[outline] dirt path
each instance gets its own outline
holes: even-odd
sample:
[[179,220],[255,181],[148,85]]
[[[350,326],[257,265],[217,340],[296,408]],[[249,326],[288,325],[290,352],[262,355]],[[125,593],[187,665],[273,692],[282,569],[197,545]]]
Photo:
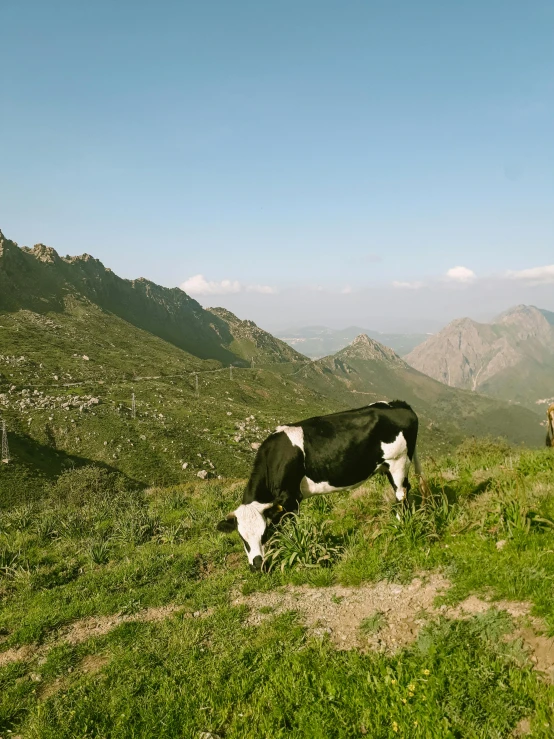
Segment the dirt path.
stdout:
[[104,635],[122,623],[129,622],[152,622],[164,620],[176,612],[183,609],[183,606],[168,605],[159,607],[146,609],[135,614],[118,614],[111,616],[96,616],[79,620],[59,629],[56,633],[54,638],[41,645],[25,645],[21,647],[9,649],[0,653],[0,667],[15,661],[28,660],[46,655],[52,648],[63,643],[74,645],[80,644],[90,638]]
[[[308,586],[288,586],[264,593],[257,592],[247,596],[235,595],[232,604],[246,606],[249,611],[245,622],[253,626],[286,611],[296,611],[310,634],[321,637],[327,634],[337,649],[354,649],[392,653],[414,642],[422,626],[439,616],[454,619],[466,618],[487,612],[491,608],[505,611],[514,618],[516,629],[508,638],[522,640],[536,669],[554,684],[554,639],[543,636],[544,625],[540,620],[529,616],[530,603],[503,601],[490,602],[472,595],[455,607],[435,606],[434,600],[451,586],[442,575],[435,573],[414,578],[410,584],[402,585],[383,581],[358,587],[333,586],[324,588],[312,588]],[[128,622],[160,622],[180,611],[185,618],[210,616],[214,609],[185,613],[183,606],[169,605],[146,609],[134,614],[121,614],[91,617],[79,620],[61,628],[43,645],[26,645],[0,652],[0,667],[16,661],[43,660],[52,648],[63,643],[75,645],[106,634],[121,624]]]

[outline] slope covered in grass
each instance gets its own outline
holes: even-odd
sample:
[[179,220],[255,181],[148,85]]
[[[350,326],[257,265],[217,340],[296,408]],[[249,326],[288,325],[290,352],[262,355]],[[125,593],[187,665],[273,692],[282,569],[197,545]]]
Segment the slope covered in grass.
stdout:
[[[265,736],[330,737],[507,737],[527,720],[535,737],[552,737],[554,689],[532,660],[530,631],[536,644],[554,633],[553,487],[554,455],[544,452],[521,452],[493,443],[467,443],[445,458],[425,465],[434,500],[408,510],[399,522],[386,502],[387,482],[377,478],[360,490],[306,501],[296,522],[302,557],[284,558],[267,574],[250,574],[239,538],[215,532],[215,522],[239,501],[244,481],[218,480],[140,491],[129,489],[124,479],[90,469],[65,473],[41,502],[14,507],[5,513],[0,538],[0,731],[31,737],[151,737],[197,736],[203,731],[227,737]],[[342,585],[352,588],[388,581],[407,622],[418,626],[398,652],[389,639],[380,650],[376,638],[398,614],[376,613],[359,622],[358,646],[347,650],[336,648],[341,636],[307,624],[300,604],[276,609],[282,586],[302,586],[306,595]],[[425,612],[414,613],[413,576],[423,581],[443,580],[445,589]],[[318,562],[310,558],[309,533],[313,528],[331,556]],[[457,605],[477,600],[483,607],[464,615]],[[334,602],[348,606],[343,590],[335,590]]]

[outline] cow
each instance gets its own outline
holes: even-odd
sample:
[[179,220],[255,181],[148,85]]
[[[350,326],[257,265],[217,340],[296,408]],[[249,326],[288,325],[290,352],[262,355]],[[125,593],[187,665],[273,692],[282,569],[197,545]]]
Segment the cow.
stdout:
[[546,446],[549,448],[554,448],[554,403],[549,406],[547,413],[547,425]]
[[262,568],[269,524],[278,522],[285,513],[297,511],[301,501],[307,497],[358,487],[378,471],[385,472],[391,484],[398,502],[402,505],[410,492],[408,473],[412,460],[417,475],[422,476],[416,452],[418,416],[406,402],[399,400],[389,402],[381,401],[359,408],[311,418],[287,425],[280,425],[259,447],[241,505],[216,525],[218,530],[228,533],[237,530],[243,542],[251,570],[256,571]]

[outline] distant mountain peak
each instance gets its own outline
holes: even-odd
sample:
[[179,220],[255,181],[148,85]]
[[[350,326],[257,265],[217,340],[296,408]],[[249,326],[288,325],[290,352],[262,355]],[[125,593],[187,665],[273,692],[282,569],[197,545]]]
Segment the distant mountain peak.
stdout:
[[552,366],[554,362],[554,330],[547,311],[543,311],[534,306],[521,304],[512,307],[488,323],[479,323],[466,318],[453,321],[406,356],[406,360],[412,367],[450,386],[488,393],[511,400],[533,404],[540,397],[548,396],[552,386]]
[[391,349],[362,333],[355,337],[353,341],[346,347],[333,356],[343,359],[352,359],[375,360],[404,364],[400,357]]

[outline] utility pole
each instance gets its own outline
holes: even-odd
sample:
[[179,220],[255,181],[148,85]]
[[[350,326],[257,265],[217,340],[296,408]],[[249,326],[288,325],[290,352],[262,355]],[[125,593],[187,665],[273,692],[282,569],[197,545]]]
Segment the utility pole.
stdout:
[[5,419],[2,422],[2,446],[1,461],[4,463],[8,463],[10,460],[7,431]]
[[230,373],[231,374],[229,376],[231,381],[233,379],[232,370],[232,363],[229,367]]
[[255,365],[254,358],[255,357],[252,357],[251,360],[251,367],[254,368],[254,363]]
[[135,395],[133,391],[132,396],[132,408],[131,406],[132,418],[135,419],[136,417],[136,408]]
[[198,374],[196,374],[195,377],[195,393],[196,397],[199,397],[199,387]]

